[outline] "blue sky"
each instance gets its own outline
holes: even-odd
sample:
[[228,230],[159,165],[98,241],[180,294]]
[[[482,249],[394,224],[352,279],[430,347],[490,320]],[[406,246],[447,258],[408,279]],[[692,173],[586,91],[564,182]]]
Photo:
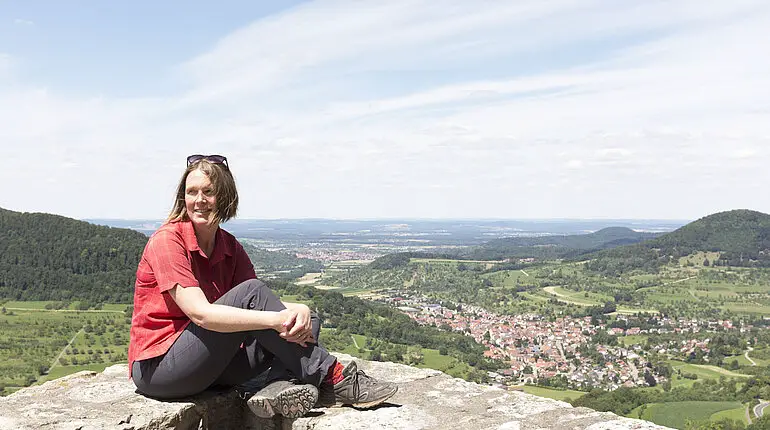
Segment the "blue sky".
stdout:
[[770,31],[770,4],[763,1],[654,1],[570,0],[468,1],[159,2],[0,1],[0,123],[0,142],[6,160],[0,172],[0,207],[22,211],[42,211],[80,218],[164,218],[187,154],[220,153],[229,157],[241,194],[241,218],[475,218],[641,218],[690,219],[738,207],[770,212],[763,185],[770,180],[770,58],[766,54]]

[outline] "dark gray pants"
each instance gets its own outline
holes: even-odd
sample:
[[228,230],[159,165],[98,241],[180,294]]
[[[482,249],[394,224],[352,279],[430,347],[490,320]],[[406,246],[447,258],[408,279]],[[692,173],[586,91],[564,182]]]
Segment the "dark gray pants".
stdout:
[[[278,332],[272,329],[225,333],[211,331],[190,323],[165,355],[134,362],[132,369],[132,378],[140,392],[152,397],[168,399],[186,397],[200,392],[212,386],[234,386],[245,382],[270,368],[269,380],[288,377],[287,373],[302,382],[318,386],[324,378],[329,367],[337,360],[318,344],[309,344],[305,347],[287,341],[280,337]],[[253,279],[238,285],[217,300],[216,304],[263,311],[281,311],[285,308],[276,295],[261,281]],[[313,334],[317,342],[320,334],[320,322],[315,312],[312,317]]]

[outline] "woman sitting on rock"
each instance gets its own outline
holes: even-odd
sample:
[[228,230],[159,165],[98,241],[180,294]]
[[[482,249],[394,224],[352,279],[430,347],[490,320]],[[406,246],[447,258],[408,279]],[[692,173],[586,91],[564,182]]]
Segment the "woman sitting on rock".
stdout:
[[187,167],[179,183],[173,208],[166,222],[149,239],[137,269],[130,343],[128,355],[130,374],[140,393],[160,399],[175,399],[194,395],[214,386],[237,386],[267,370],[270,383],[247,402],[257,416],[268,417],[279,414],[292,418],[302,416],[319,402],[319,390],[322,405],[347,405],[369,407],[382,403],[397,392],[396,384],[378,381],[357,370],[355,361],[345,368],[325,349],[318,344],[321,323],[305,304],[283,303],[256,275],[250,260],[240,243],[218,225],[236,216],[238,195],[226,158],[218,155],[194,155],[187,158]]

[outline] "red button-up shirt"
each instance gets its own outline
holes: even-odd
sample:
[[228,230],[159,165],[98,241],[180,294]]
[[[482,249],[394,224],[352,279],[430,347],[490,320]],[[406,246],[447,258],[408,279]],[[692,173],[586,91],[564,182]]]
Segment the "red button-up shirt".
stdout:
[[235,286],[256,276],[252,263],[240,243],[231,234],[220,228],[216,233],[215,245],[211,256],[207,257],[199,247],[192,223],[187,221],[165,223],[149,239],[137,268],[134,299],[134,307],[128,353],[129,375],[134,361],[156,357],[165,354],[191,321],[166,292],[178,284],[184,287],[200,287],[209,301],[214,302]]

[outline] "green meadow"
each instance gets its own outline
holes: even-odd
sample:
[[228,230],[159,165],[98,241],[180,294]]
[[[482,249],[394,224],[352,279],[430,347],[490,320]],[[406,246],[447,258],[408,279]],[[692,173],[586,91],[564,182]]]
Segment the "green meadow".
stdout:
[[574,400],[586,394],[585,392],[573,390],[562,390],[530,385],[525,385],[521,387],[524,392],[538,396],[563,401]]
[[[710,420],[717,416],[720,418],[725,417],[729,417],[732,419],[739,419],[739,413],[743,415],[744,406],[739,402],[682,401],[684,402],[655,403],[643,405],[630,412],[629,416],[650,421],[660,425],[680,429],[684,429],[688,421],[703,421]],[[739,420],[744,423],[745,418]]]
[[[672,379],[672,387],[683,386],[692,386],[696,380],[709,379],[718,379],[722,376],[736,378],[748,378],[751,376],[734,372],[714,366],[706,365],[699,365],[686,363],[676,360],[667,360],[674,371]],[[692,374],[698,376],[695,380],[683,377],[684,374]]]

